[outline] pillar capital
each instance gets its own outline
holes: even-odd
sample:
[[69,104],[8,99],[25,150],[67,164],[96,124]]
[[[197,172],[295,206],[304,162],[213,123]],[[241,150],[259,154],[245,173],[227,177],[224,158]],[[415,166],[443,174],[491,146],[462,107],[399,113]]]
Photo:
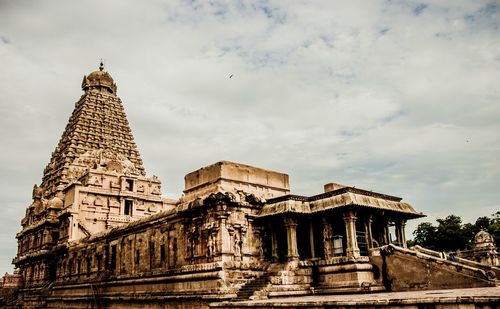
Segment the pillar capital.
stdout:
[[287,227],[293,226],[297,226],[298,225],[297,220],[296,218],[288,217],[284,217],[283,219],[284,221],[284,225]]
[[406,221],[408,220],[404,219],[397,219],[395,220],[394,220],[396,225],[400,225],[404,227],[406,225]]
[[343,213],[343,218],[345,221],[350,220],[355,220],[357,219],[356,214],[356,212],[352,210],[348,210]]

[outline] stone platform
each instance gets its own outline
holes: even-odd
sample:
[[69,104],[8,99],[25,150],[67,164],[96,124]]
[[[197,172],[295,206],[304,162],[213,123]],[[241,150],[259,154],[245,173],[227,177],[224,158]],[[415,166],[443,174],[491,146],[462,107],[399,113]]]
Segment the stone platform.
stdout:
[[396,308],[488,308],[500,308],[500,287],[487,287],[485,288],[453,289],[447,290],[412,291],[406,292],[392,292],[361,294],[337,295],[318,295],[284,298],[276,298],[265,300],[261,300],[237,302],[211,303],[210,308],[347,308],[371,308],[375,307]]

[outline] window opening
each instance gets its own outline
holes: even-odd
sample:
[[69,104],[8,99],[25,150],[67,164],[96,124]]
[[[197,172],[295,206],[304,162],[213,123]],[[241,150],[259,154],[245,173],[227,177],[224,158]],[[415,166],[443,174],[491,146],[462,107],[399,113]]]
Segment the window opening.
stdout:
[[133,202],[132,200],[126,200],[125,203],[124,210],[124,214],[127,215],[132,216]]

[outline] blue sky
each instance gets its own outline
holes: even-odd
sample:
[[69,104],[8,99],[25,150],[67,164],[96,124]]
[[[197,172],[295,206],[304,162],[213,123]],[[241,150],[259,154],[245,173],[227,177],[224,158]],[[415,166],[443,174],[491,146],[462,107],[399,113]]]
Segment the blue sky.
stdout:
[[[337,182],[402,197],[431,220],[453,213],[471,221],[499,210],[500,160],[500,86],[500,6],[498,1],[144,1],[0,1],[0,140],[2,144],[0,155],[0,273],[6,271],[16,251],[15,233],[20,230],[20,221],[30,200],[33,184],[40,183],[43,169],[48,162],[81,91],[80,85],[83,75],[97,69],[99,59],[104,58],[108,70],[115,79],[148,174],[160,176],[165,196],[179,197],[183,187],[183,176],[193,170],[220,160],[230,160],[289,173],[292,191],[297,194],[311,195],[320,193],[324,183]],[[409,223],[407,235],[420,222]]]

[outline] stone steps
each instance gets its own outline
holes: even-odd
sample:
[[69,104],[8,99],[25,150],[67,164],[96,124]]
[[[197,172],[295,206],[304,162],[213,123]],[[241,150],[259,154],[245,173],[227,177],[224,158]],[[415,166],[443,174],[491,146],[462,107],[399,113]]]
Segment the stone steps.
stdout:
[[262,289],[269,284],[269,275],[264,275],[251,281],[246,284],[238,291],[237,296],[234,300],[247,300],[256,292]]

